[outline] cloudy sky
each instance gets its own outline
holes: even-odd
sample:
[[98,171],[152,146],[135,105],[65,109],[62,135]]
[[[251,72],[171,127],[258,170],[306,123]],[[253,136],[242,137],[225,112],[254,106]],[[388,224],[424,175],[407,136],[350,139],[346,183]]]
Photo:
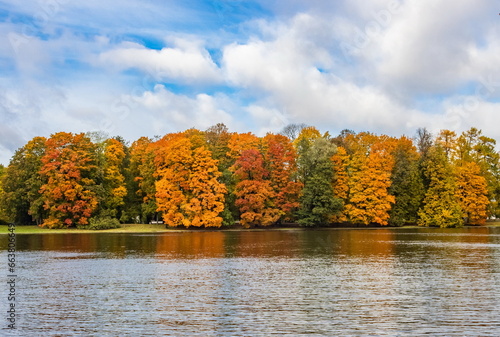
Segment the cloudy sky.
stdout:
[[35,136],[46,136],[59,131],[82,132],[100,130],[132,141],[142,136],[160,135],[193,127],[203,129],[222,121],[233,131],[251,131],[261,136],[270,131],[276,132],[289,123],[307,123],[334,134],[345,128],[394,135],[413,135],[418,127],[426,127],[432,131],[446,128],[460,132],[473,126],[481,128],[486,135],[500,140],[500,5],[494,0],[408,0],[391,1],[339,0],[259,0],[255,1],[223,0],[206,1],[198,0],[92,0],[82,1],[60,0],[0,0],[0,163],[6,164],[16,149]]

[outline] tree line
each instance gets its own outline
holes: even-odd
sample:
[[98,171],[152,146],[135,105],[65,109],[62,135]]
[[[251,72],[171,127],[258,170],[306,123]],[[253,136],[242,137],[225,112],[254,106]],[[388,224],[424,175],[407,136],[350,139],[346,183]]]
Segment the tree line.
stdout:
[[283,223],[297,223],[303,226],[315,226],[344,223],[363,225],[400,225],[415,224],[423,226],[456,227],[466,224],[484,224],[488,217],[500,216],[500,174],[499,155],[495,150],[496,140],[484,136],[480,130],[473,128],[459,135],[447,129],[433,135],[425,129],[418,129],[414,139],[345,130],[336,136],[320,133],[315,127],[294,124],[286,127],[278,134],[268,133],[264,138],[248,133],[230,133],[224,124],[218,124],[203,131],[193,129],[152,138],[143,137],[129,144],[120,137],[110,138],[100,133],[55,133],[48,138],[36,137],[16,151],[7,167],[0,166],[0,220],[22,224],[34,224],[49,228],[75,227],[96,229],[117,227],[120,223],[146,223],[152,220],[162,220],[167,226],[210,227],[232,226],[237,223],[245,227],[265,226]]

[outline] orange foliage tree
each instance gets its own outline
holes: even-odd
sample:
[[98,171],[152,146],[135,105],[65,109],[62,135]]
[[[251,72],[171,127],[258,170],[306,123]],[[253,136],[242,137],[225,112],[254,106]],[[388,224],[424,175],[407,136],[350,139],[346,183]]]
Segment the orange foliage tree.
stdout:
[[74,225],[83,226],[88,225],[88,220],[97,206],[98,202],[96,195],[92,188],[95,184],[93,177],[97,168],[95,164],[94,152],[94,144],[83,134],[76,134],[61,132],[51,136],[46,143],[46,151],[42,159],[41,175],[46,179],[46,183],[41,187],[40,192],[43,196],[44,207],[48,212],[48,218],[43,222],[42,227],[55,228],[69,227]]
[[250,149],[258,149],[261,143],[261,141],[258,137],[251,133],[233,133],[230,138],[228,142],[228,146],[229,150],[227,154],[228,157],[235,161],[242,155],[243,151]]
[[265,163],[268,168],[269,174],[269,178],[271,186],[275,195],[274,202],[275,207],[279,209],[282,213],[284,220],[289,221],[293,220],[293,213],[299,206],[299,197],[303,184],[297,180],[297,153],[291,141],[286,136],[280,135],[268,134],[264,139],[265,149],[266,147]]
[[391,184],[391,173],[394,163],[392,152],[394,148],[394,140],[386,136],[382,136],[378,137],[371,134],[363,133],[356,136],[355,140],[358,144],[353,147],[356,151],[351,155],[350,168],[351,173],[349,187],[349,201],[345,208],[346,213],[349,221],[367,225],[371,223],[376,223],[382,225],[387,225],[389,218],[389,212],[395,200],[394,196],[389,194],[388,189]]
[[456,196],[462,209],[462,211],[467,218],[468,223],[481,225],[484,224],[487,218],[487,208],[489,204],[487,184],[486,179],[482,176],[480,166],[473,162],[465,162],[461,165],[457,166],[456,171],[456,177],[457,185]]
[[217,161],[213,159],[209,150],[204,146],[196,147],[187,135],[182,134],[171,134],[158,141],[158,149],[155,161],[157,170],[155,174],[158,179],[156,183],[156,194],[157,210],[163,213],[163,219],[168,226],[220,227],[223,219],[220,215],[224,208],[224,196],[227,188],[217,180],[221,175],[217,166]]
[[274,201],[275,195],[271,182],[267,179],[270,173],[265,169],[263,155],[256,149],[249,149],[243,151],[232,168],[237,180],[235,191],[236,198],[236,205],[240,211],[241,224],[245,227],[253,225],[258,225],[267,226],[277,221],[282,214],[282,211],[275,207]]

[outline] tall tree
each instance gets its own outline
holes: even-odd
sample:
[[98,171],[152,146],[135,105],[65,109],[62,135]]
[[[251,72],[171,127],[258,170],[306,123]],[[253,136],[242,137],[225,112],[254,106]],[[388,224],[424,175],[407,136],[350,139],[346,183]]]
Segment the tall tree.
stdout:
[[85,226],[98,204],[98,199],[92,189],[96,182],[91,178],[95,175],[96,163],[94,144],[83,133],[74,135],[70,133],[61,132],[53,135],[47,140],[45,154],[42,158],[41,176],[46,179],[46,183],[41,187],[40,191],[43,195],[44,207],[48,212],[48,217],[41,226],[51,228],[58,228],[74,226]]
[[466,217],[468,223],[481,225],[484,224],[487,218],[487,209],[489,202],[487,195],[488,193],[486,179],[481,175],[480,168],[475,162],[465,162],[456,168],[457,184],[456,197],[457,197],[463,213]]
[[298,163],[299,167],[300,177],[304,186],[300,200],[300,206],[297,212],[298,223],[304,226],[315,226],[329,223],[332,217],[339,212],[342,206],[342,201],[334,195],[332,183],[334,175],[333,165],[331,159],[336,151],[336,146],[329,140],[324,137],[319,137],[314,133],[310,135],[304,133],[299,136],[297,145],[299,156]]
[[104,148],[103,179],[104,198],[101,202],[100,208],[104,212],[106,216],[110,216],[116,218],[120,217],[121,209],[124,204],[124,199],[127,194],[124,172],[124,167],[123,167],[126,154],[125,151],[125,145],[117,139],[110,138],[104,142]]
[[237,159],[233,168],[237,183],[235,189],[236,201],[236,205],[239,209],[241,223],[245,228],[254,225],[267,226],[277,221],[283,213],[276,206],[274,201],[276,196],[270,181],[268,180],[269,176],[269,171],[265,168],[263,156],[257,149],[249,149],[242,152],[241,156]]
[[289,124],[283,128],[280,134],[288,138],[292,141],[294,141],[298,136],[304,128],[308,127],[306,124],[302,123],[300,124]]
[[230,166],[234,165],[235,159],[229,156],[229,143],[232,136],[227,127],[222,122],[210,127],[205,132],[205,136],[208,148],[211,152],[214,159],[218,161],[218,167],[221,174],[220,180],[225,186],[228,192],[225,194],[224,209],[221,215],[223,222],[223,226],[230,226],[234,224],[238,215],[238,211],[235,205],[236,196],[235,196],[234,191],[236,183],[233,174],[230,170]]
[[154,160],[156,155],[155,152],[157,148],[156,144],[150,138],[142,137],[132,143],[130,150],[130,174],[133,178],[129,183],[129,191],[135,193],[129,196],[135,206],[131,211],[134,218],[139,217],[141,222],[145,223],[154,218],[156,219],[157,212],[156,195],[156,189],[155,165]]
[[8,217],[6,212],[5,207],[3,204],[3,200],[5,199],[4,191],[2,186],[3,182],[3,176],[4,178],[6,172],[6,168],[1,164],[0,165],[0,223],[4,224],[8,221]]
[[451,227],[459,227],[463,225],[463,214],[456,194],[457,188],[453,170],[447,159],[444,149],[439,144],[430,148],[426,159],[423,166],[425,176],[429,182],[429,186],[426,192],[422,207],[419,211],[419,225],[424,226]]
[[292,142],[286,137],[282,135],[267,134],[263,141],[266,149],[265,160],[269,173],[269,180],[275,196],[274,201],[275,206],[282,214],[282,219],[286,221],[293,221],[293,214],[299,206],[299,196],[303,186],[301,182],[297,181],[297,154]]
[[418,219],[418,211],[423,200],[425,190],[419,168],[419,155],[411,140],[405,137],[401,137],[398,141],[394,153],[394,157],[395,161],[391,177],[391,185],[389,188],[389,194],[395,196],[395,202],[390,212],[390,216],[389,223],[393,225],[399,226],[407,224],[416,224]]
[[9,221],[13,222],[19,225],[25,225],[34,223],[41,224],[46,214],[43,207],[43,200],[39,191],[45,180],[40,174],[42,164],[41,160],[45,152],[46,146],[46,139],[43,137],[35,137],[22,147],[16,151],[7,168],[2,183],[4,193],[1,201]]
[[355,151],[351,157],[351,163],[350,167],[351,173],[349,191],[349,202],[345,208],[349,221],[356,223],[367,225],[371,223],[376,223],[382,225],[387,225],[389,218],[389,212],[395,200],[394,196],[389,194],[389,188],[391,184],[391,175],[394,164],[393,154],[394,140],[386,136],[382,136],[378,137],[367,133],[362,133],[356,136],[359,143]]
[[480,168],[481,174],[486,180],[487,184],[489,204],[488,207],[488,215],[495,215],[500,216],[500,157],[498,153],[495,149],[496,145],[496,140],[482,135],[482,131],[474,127],[469,130],[462,133],[458,139],[458,144],[457,148],[459,164],[467,162],[475,162]]
[[433,144],[433,137],[431,133],[425,128],[419,128],[418,130],[417,128],[416,140],[417,148],[421,156],[424,158],[426,157],[428,152],[432,146]]
[[199,143],[196,137],[194,141],[189,138],[192,134],[181,133],[168,135],[158,142],[158,151],[155,161],[157,169],[155,174],[158,178],[156,185],[156,199],[159,211],[163,213],[163,219],[168,226],[220,227],[222,223],[221,213],[224,207],[224,195],[226,191],[225,186],[217,180],[221,175],[217,166],[217,161],[212,158],[210,151]]
[[[343,205],[347,205],[349,198],[349,177],[348,170],[349,156],[346,151],[344,147],[339,146],[336,153],[333,155],[332,160],[334,172],[333,185],[333,191],[335,196],[341,200]],[[346,213],[342,211],[332,217],[331,221],[338,223],[347,222],[347,218]]]
[[443,149],[448,160],[454,160],[457,156],[457,137],[455,132],[454,131],[446,130],[441,130],[437,137],[435,141],[435,143],[440,145]]

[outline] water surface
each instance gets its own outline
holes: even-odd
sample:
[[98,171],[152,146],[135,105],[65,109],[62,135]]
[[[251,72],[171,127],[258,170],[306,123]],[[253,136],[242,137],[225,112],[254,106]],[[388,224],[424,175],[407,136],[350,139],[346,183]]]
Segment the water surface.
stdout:
[[[500,336],[500,228],[465,228],[461,229],[335,229],[313,230],[225,231],[200,231],[153,234],[49,234],[17,235],[17,279],[18,336],[162,336],[268,336],[272,335],[309,336],[327,335],[332,336],[415,336],[422,335],[445,336]],[[6,261],[6,236],[1,236],[2,261]],[[0,308],[5,313],[5,299]],[[3,293],[8,294],[5,283]]]

